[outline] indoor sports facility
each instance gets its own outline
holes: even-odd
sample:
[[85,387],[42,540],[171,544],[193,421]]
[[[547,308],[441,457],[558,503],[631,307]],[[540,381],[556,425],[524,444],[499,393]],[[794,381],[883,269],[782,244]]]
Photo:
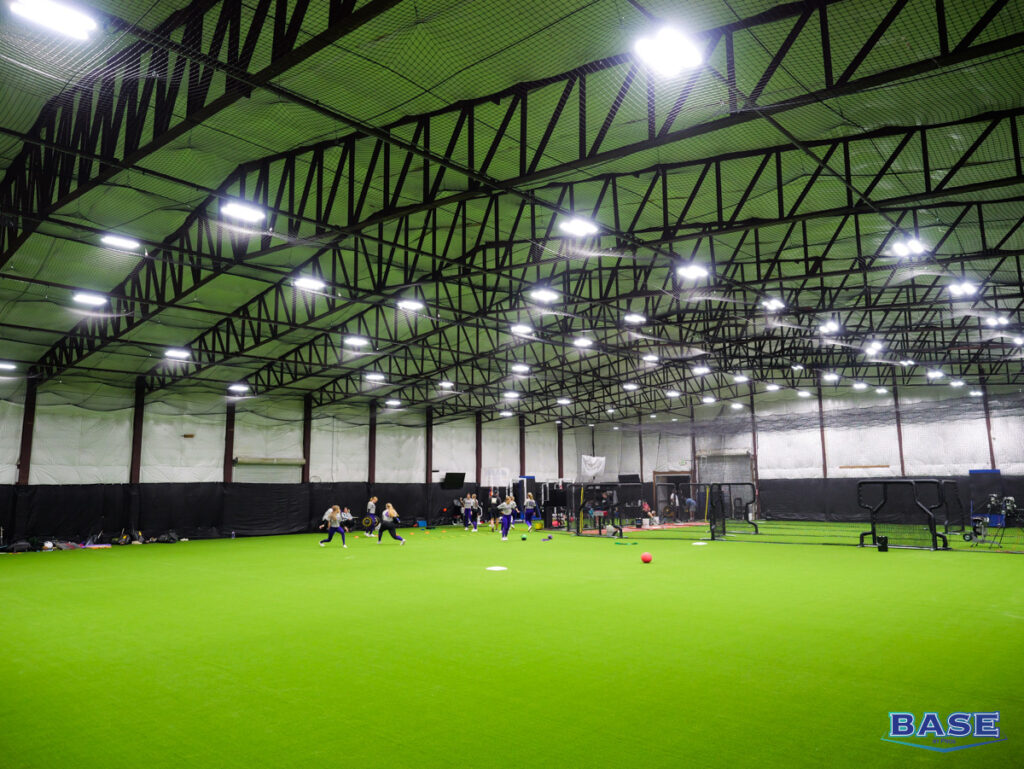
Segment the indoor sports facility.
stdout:
[[175,767],[566,768],[1022,767],[1024,759],[1024,256],[1024,0],[0,0],[0,766],[124,769]]

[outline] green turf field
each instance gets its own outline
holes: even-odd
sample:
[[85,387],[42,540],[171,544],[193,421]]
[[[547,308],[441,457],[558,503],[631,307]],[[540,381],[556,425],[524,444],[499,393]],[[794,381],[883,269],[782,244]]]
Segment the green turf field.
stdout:
[[[531,535],[528,542],[448,529],[414,533],[406,546],[350,538],[349,547],[316,547],[317,534],[0,556],[0,740],[0,766],[6,767],[468,767],[1020,767],[1024,762],[1024,560],[1017,556],[843,548],[651,541],[626,547],[605,539]],[[889,711],[1001,711],[1002,742],[945,755],[884,742]],[[650,566],[639,562],[644,549],[655,556]]]

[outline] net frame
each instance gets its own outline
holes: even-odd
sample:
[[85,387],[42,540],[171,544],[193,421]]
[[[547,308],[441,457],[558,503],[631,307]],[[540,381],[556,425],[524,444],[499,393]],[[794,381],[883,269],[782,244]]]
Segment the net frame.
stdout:
[[[865,546],[865,538],[870,536],[872,546],[878,546],[880,537],[885,537],[889,547],[938,550],[949,550],[947,537],[937,531],[934,512],[943,505],[942,484],[938,479],[872,479],[859,481],[857,485],[858,506],[869,511],[870,519],[870,531],[861,533],[859,540],[860,546]],[[882,520],[893,513],[886,508],[890,505],[890,489],[907,487],[913,493],[913,509],[901,511],[902,517],[917,519],[909,521],[898,521]],[[865,497],[865,491],[873,487],[880,489],[882,499],[876,504],[871,504]],[[935,504],[926,504],[923,500],[925,489],[933,489]],[[927,542],[928,546],[920,545],[919,541]]]

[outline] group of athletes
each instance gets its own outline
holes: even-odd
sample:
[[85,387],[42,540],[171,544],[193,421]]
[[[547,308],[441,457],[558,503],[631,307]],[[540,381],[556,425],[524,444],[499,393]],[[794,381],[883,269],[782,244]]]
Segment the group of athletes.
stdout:
[[[376,536],[379,545],[386,531],[403,546],[406,542],[397,532],[398,512],[390,502],[386,503],[384,511],[378,519],[376,512],[378,497],[373,496],[368,500],[365,518],[360,522],[367,537]],[[342,546],[347,548],[345,536],[355,524],[350,509],[336,504],[326,510],[322,518],[323,522],[319,528],[327,530],[327,537],[319,542],[320,547],[326,546],[337,533],[341,538]],[[500,526],[502,541],[507,541],[509,532],[514,526],[512,521],[519,508],[513,497],[509,494],[502,503],[498,503],[499,497],[491,497],[489,525],[492,532]],[[476,494],[470,493],[458,501],[462,510],[465,530],[476,532],[484,510]],[[533,521],[538,507],[533,494],[528,492],[522,511],[528,534],[533,528]]]
[[[384,533],[388,532],[392,538],[398,541],[400,545],[404,545],[406,540],[397,533],[399,518],[398,512],[390,502],[386,503],[384,510],[379,518],[376,513],[378,496],[371,496],[367,504],[366,516],[361,523],[366,536],[371,537],[376,533],[378,544],[381,543]],[[320,540],[319,545],[323,547],[332,540],[335,533],[340,535],[343,547],[347,548],[345,534],[350,531],[354,520],[349,508],[334,504],[322,516],[323,523],[318,528],[327,530],[328,535],[326,539]]]

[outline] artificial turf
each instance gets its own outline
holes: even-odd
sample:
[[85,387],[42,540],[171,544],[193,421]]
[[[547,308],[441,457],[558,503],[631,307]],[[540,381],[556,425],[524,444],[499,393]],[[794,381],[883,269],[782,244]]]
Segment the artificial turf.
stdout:
[[[607,540],[532,533],[527,542],[449,528],[414,532],[405,547],[358,538],[320,548],[314,534],[0,556],[0,766],[7,767],[476,767],[1018,767],[1024,764],[1024,561],[1021,556],[839,548],[652,541],[630,548]],[[889,711],[1000,711],[1003,742],[943,755],[883,741]],[[650,566],[639,562],[644,549],[655,556]]]

